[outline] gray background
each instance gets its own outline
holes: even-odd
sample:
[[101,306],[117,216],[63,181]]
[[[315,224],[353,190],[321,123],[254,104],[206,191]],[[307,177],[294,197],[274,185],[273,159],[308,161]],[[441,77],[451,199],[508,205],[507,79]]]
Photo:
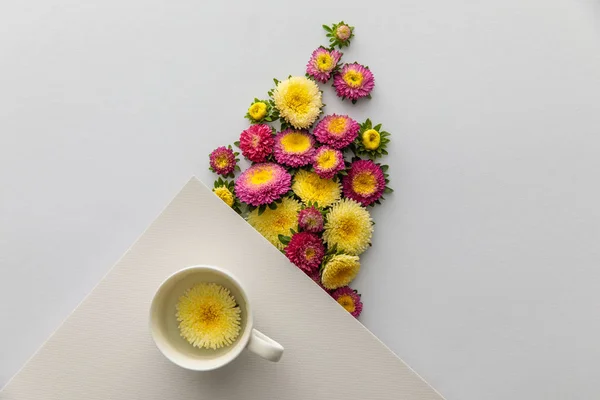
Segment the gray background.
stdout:
[[246,125],[242,117],[253,97],[264,97],[273,78],[302,73],[312,50],[326,41],[319,25],[344,19],[356,26],[357,37],[343,59],[370,65],[378,82],[371,101],[354,106],[339,101],[325,86],[326,113],[346,111],[359,120],[370,116],[394,134],[389,168],[395,193],[373,214],[377,222],[373,248],[363,256],[363,269],[354,286],[363,294],[365,307],[361,321],[448,399],[587,399],[599,397],[600,310],[600,224],[598,174],[600,167],[600,55],[597,2],[547,0],[366,2],[350,0],[330,4],[320,1],[224,4],[183,1],[130,0],[78,1],[9,0],[0,4],[0,341],[0,386],[5,384],[97,282],[193,174],[209,184],[213,177],[207,170],[207,154],[216,146],[233,142]]

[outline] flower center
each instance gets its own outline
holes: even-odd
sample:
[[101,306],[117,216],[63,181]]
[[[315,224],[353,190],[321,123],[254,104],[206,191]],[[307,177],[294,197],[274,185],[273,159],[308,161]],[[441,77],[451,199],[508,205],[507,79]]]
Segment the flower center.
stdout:
[[289,226],[290,222],[289,219],[282,215],[273,222],[274,226],[275,226],[280,229],[284,229]]
[[302,114],[306,114],[309,110],[309,105],[311,101],[311,97],[307,90],[304,86],[295,84],[291,84],[285,94],[284,98],[286,103],[288,107],[292,109],[297,113]]
[[347,281],[350,276],[351,276],[352,272],[351,268],[348,267],[350,266],[345,265],[340,268],[338,268],[335,272],[335,277],[334,279],[339,282],[343,281]]
[[353,300],[351,296],[347,295],[341,295],[337,300],[338,303],[344,307],[347,311],[351,313],[355,311],[355,305]]
[[369,129],[364,132],[362,136],[362,141],[364,146],[369,150],[375,150],[379,147],[380,141],[380,136],[379,132],[374,129]]
[[281,143],[283,148],[287,153],[300,154],[305,152],[310,149],[311,145],[310,138],[306,135],[299,132],[291,132],[281,137]]
[[346,240],[350,238],[354,238],[360,231],[360,229],[357,223],[350,217],[340,219],[338,229],[343,240]]
[[347,85],[353,88],[357,88],[361,86],[364,78],[363,74],[358,71],[350,69],[344,74],[343,78]]
[[337,163],[337,158],[334,151],[331,150],[327,150],[322,152],[317,156],[317,164],[318,164],[320,168],[327,170],[331,169],[335,167]]
[[199,311],[198,317],[200,322],[205,324],[209,327],[214,324],[216,320],[220,317],[220,313],[214,305],[215,304],[202,304],[199,308],[198,313]]
[[310,247],[305,250],[305,258],[309,261],[313,259],[316,254],[315,250],[311,247]]
[[257,148],[259,144],[260,140],[260,137],[257,135],[253,135],[251,142],[252,146],[252,147]]
[[250,106],[248,112],[253,119],[258,120],[259,120],[266,116],[267,112],[267,107],[265,103],[261,102],[257,102]]
[[252,174],[250,178],[250,182],[254,185],[262,185],[269,182],[273,179],[273,172],[269,169],[264,168],[266,169],[262,169],[258,170]]
[[219,168],[225,168],[227,165],[228,167],[229,161],[227,155],[226,155],[223,154],[216,157],[215,162]]
[[376,192],[377,188],[377,182],[375,177],[370,172],[365,171],[359,173],[353,178],[352,183],[352,187],[355,192],[363,196],[367,196],[371,195]]
[[316,217],[312,216],[307,216],[305,220],[306,227],[307,226],[311,228],[315,228],[316,227],[318,223]]
[[322,53],[317,56],[316,62],[317,66],[317,67],[320,71],[325,72],[329,72],[334,67],[333,63],[333,59],[329,53]]
[[345,132],[347,126],[347,122],[346,118],[342,117],[337,117],[331,119],[328,124],[328,131],[332,134],[339,136]]

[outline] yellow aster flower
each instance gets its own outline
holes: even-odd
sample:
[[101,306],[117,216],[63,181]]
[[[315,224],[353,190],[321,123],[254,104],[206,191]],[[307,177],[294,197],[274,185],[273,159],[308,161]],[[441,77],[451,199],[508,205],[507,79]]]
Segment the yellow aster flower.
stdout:
[[321,280],[322,283],[325,288],[331,290],[339,288],[348,285],[357,275],[360,269],[360,264],[358,256],[343,254],[338,254],[333,256],[330,260],[326,262],[323,268]]
[[194,346],[199,348],[216,349],[231,345],[239,335],[240,329],[241,311],[229,290],[222,286],[215,283],[199,283],[190,288],[179,299],[176,305],[176,316],[178,321],[181,336]]
[[381,139],[380,134],[377,130],[373,129],[369,129],[365,131],[364,131],[362,135],[362,142],[364,146],[367,150],[375,150],[379,147]]
[[303,203],[308,204],[309,202],[314,203],[318,203],[319,207],[327,207],[338,201],[341,197],[341,189],[339,183],[331,179],[324,179],[320,177],[316,173],[303,170],[299,170],[296,174],[292,185],[292,189],[297,196],[299,196]]
[[298,230],[298,214],[301,209],[301,204],[297,201],[293,199],[284,197],[275,210],[268,208],[259,216],[258,209],[253,210],[247,217],[247,221],[251,225],[270,242],[279,249],[283,250],[284,246],[279,240],[279,235],[290,236],[290,229]]
[[281,117],[298,129],[302,129],[310,127],[318,117],[323,106],[322,99],[322,95],[316,83],[305,77],[299,76],[297,77],[292,77],[278,83],[273,93],[273,99]]
[[267,111],[268,111],[267,105],[263,102],[255,102],[249,107],[248,112],[248,113],[254,120],[259,121],[267,115]]
[[359,255],[365,251],[369,246],[373,230],[373,224],[369,212],[358,203],[350,199],[343,199],[332,207],[327,216],[323,238],[330,248],[334,246],[339,250],[352,255]]
[[220,186],[218,187],[213,189],[213,192],[222,200],[229,206],[232,207],[234,203],[234,196],[228,188],[224,186]]

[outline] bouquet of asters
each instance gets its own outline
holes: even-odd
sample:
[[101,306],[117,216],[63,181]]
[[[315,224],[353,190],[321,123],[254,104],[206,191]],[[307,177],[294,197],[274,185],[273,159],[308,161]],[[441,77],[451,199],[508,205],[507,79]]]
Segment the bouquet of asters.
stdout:
[[[243,217],[271,243],[286,255],[289,260],[308,275],[352,315],[358,317],[363,309],[360,295],[349,286],[360,270],[360,255],[370,247],[374,224],[367,207],[381,204],[384,194],[391,193],[386,166],[376,161],[386,155],[390,134],[369,119],[359,122],[348,115],[324,114],[320,85],[331,81],[338,98],[351,100],[353,104],[364,98],[370,99],[374,84],[374,76],[369,68],[356,62],[341,64],[344,49],[354,36],[354,28],[343,22],[323,26],[330,43],[314,50],[307,65],[305,76],[291,76],[284,80],[274,80],[275,85],[264,99],[255,98],[244,116],[251,122],[234,144],[239,152],[230,145],[217,148],[210,155],[210,170],[221,176],[214,183],[213,192]],[[252,164],[243,172],[239,166],[239,153]]]

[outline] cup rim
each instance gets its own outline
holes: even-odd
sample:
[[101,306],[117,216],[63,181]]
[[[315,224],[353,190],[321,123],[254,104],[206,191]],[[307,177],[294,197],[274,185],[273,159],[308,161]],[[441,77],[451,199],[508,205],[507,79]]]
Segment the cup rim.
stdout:
[[[250,339],[253,328],[253,316],[251,307],[248,296],[243,286],[237,278],[229,271],[222,268],[210,265],[193,265],[181,269],[173,273],[163,280],[154,293],[149,312],[149,326],[152,338],[156,346],[165,357],[175,364],[186,369],[196,371],[211,371],[222,367],[228,364],[238,357],[247,346]],[[157,299],[158,295],[169,282],[181,275],[192,270],[197,271],[204,271],[209,270],[224,275],[237,286],[242,296],[246,306],[246,324],[238,342],[227,354],[225,361],[219,364],[206,367],[202,367],[202,364],[196,365],[185,365],[172,358],[169,353],[163,346],[162,341],[157,339],[153,321],[154,321],[155,310],[158,306]]]

